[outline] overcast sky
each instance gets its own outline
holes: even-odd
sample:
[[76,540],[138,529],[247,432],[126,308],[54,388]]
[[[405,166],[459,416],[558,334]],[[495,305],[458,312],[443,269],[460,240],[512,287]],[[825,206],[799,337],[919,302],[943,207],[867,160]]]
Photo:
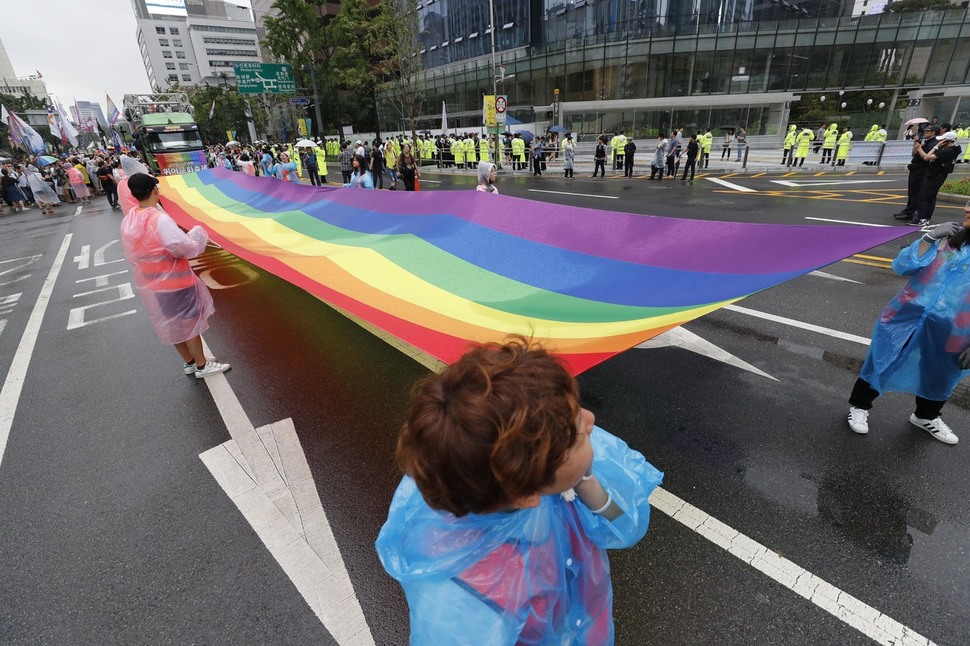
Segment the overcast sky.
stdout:
[[[131,0],[0,0],[0,36],[18,77],[41,73],[49,91],[68,107],[76,99],[100,103],[105,108],[107,93],[120,108],[124,93],[148,93],[150,89],[135,37],[136,25]],[[240,4],[250,5],[249,0],[241,0]]]

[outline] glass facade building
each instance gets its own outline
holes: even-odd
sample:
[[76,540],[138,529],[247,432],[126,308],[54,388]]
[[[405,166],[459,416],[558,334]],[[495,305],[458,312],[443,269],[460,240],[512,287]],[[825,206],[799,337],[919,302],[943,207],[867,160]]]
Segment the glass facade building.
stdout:
[[[832,107],[848,114],[873,109],[864,102],[876,92],[886,106],[878,118],[866,114],[863,120],[896,123],[909,117],[939,115],[942,120],[970,122],[970,21],[966,7],[948,10],[850,17],[841,2],[818,0],[799,3],[786,0],[578,0],[495,0],[497,64],[504,66],[504,80],[498,82],[498,93],[509,95],[509,114],[521,121],[565,126],[567,130],[587,134],[623,129],[642,136],[677,125],[713,126],[744,123],[751,134],[778,134],[787,121],[791,104],[807,93],[829,94]],[[438,128],[444,101],[452,127],[480,128],[482,95],[492,93],[488,3],[481,0],[433,0],[419,3],[422,76],[428,114],[422,118],[422,127]],[[377,97],[382,129],[401,130],[402,120]]]

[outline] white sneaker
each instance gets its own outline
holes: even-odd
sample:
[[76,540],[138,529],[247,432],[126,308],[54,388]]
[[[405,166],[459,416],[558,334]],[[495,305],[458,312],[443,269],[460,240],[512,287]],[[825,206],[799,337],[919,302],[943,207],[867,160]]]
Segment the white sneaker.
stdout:
[[859,434],[864,434],[868,433],[868,421],[869,411],[852,406],[850,406],[848,417],[848,423],[851,430]]
[[186,375],[194,374],[196,367],[195,362],[191,363],[193,364],[183,363],[183,370]]
[[224,372],[230,369],[230,364],[226,363],[221,363],[213,360],[209,360],[202,369],[196,368],[194,374],[197,379],[201,379],[206,377],[212,375]]
[[958,443],[958,438],[948,426],[940,417],[930,420],[919,418],[915,414],[911,414],[910,421],[913,425],[927,431],[936,439],[950,445],[954,445]]

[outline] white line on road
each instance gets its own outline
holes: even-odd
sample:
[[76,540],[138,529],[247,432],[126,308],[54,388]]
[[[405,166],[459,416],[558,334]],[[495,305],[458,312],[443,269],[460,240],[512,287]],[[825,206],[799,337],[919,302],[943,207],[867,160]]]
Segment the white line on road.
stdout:
[[[255,429],[223,373],[206,377],[206,384],[233,439],[201,454],[200,458],[252,527],[326,629],[341,646],[372,646],[374,642],[319,496],[291,419]],[[204,345],[206,356],[212,356],[208,345]]]
[[770,549],[728,526],[659,486],[651,496],[650,502],[654,507],[756,569],[877,642],[886,646],[916,645],[930,646],[933,642],[867,604],[816,576]]
[[72,238],[72,234],[66,234],[36,301],[13,359],[0,394],[0,463],[2,461],[12,424],[16,413],[26,374],[53,289]]
[[883,228],[892,226],[893,225],[875,224],[841,220],[806,216],[805,219],[810,220],[843,224],[874,227],[883,227]]
[[868,346],[871,343],[869,338],[864,337],[796,320],[735,305],[727,305],[723,309],[795,327],[827,335],[836,338],[846,340]]
[[78,206],[75,211],[74,214],[74,216],[78,216],[82,211],[83,206]]
[[440,184],[444,182],[440,180],[434,180],[419,178],[419,183],[433,183]]
[[585,194],[569,192],[535,189],[527,189],[531,192],[547,193],[552,194],[574,196],[607,199],[620,199],[616,196],[599,195],[589,194]]
[[862,282],[850,279],[832,274],[820,271],[821,270],[817,270],[809,272],[808,276],[809,275],[815,276],[837,281],[848,282],[856,284],[863,284]]
[[756,192],[758,190],[747,187],[731,183],[724,180],[718,178],[706,177],[707,180],[733,190],[743,192]]
[[898,180],[890,179],[873,179],[871,180],[850,180],[828,181],[798,181],[800,182],[785,180],[769,180],[774,183],[790,187],[809,187],[831,185],[864,184],[865,183],[877,183],[894,182]]

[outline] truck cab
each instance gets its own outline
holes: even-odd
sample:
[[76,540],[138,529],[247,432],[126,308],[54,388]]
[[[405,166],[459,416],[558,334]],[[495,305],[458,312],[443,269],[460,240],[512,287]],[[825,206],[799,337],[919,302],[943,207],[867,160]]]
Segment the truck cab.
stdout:
[[171,175],[197,172],[208,167],[201,135],[193,117],[194,109],[184,93],[169,93],[145,95],[125,95],[125,117],[131,125],[135,146],[143,155],[152,172],[158,175]]

